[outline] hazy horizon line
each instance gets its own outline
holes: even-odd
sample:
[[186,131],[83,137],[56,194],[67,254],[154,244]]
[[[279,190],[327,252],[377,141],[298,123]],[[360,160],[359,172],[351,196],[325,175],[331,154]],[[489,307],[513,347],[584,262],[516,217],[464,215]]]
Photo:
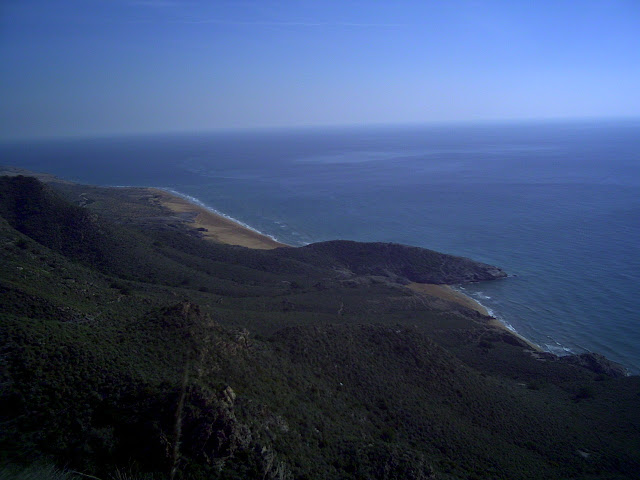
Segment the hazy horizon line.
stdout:
[[626,115],[628,116],[540,117],[469,119],[443,120],[411,121],[356,123],[332,123],[242,126],[170,129],[156,129],[129,131],[107,131],[62,133],[38,135],[22,135],[0,136],[0,142],[6,143],[35,141],[95,139],[121,137],[192,135],[222,133],[229,133],[310,130],[333,129],[427,127],[449,126],[518,125],[549,123],[576,123],[640,121],[640,115]]

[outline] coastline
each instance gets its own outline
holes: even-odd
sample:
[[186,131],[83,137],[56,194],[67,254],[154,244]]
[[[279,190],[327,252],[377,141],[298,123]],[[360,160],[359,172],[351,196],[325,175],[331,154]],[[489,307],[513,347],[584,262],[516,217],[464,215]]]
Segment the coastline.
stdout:
[[406,286],[416,292],[425,294],[439,298],[448,301],[456,303],[472,310],[474,310],[485,316],[493,318],[489,311],[481,304],[474,299],[456,290],[450,285],[415,283],[411,283]]
[[[182,221],[198,232],[204,239],[219,243],[242,246],[257,249],[273,249],[283,247],[291,247],[236,220],[222,214],[203,204],[193,197],[171,190],[152,187],[145,188],[159,205],[172,211]],[[519,334],[507,325],[494,316],[492,312],[476,300],[450,285],[412,283],[406,286],[415,292],[428,295],[461,305],[475,311],[488,318],[488,325],[505,331],[529,345],[533,350],[541,352],[545,350]]]
[[454,287],[450,285],[412,283],[406,286],[416,292],[432,296],[461,305],[466,308],[474,310],[488,318],[487,324],[492,327],[505,331],[526,343],[529,347],[538,352],[545,352],[543,348],[519,334],[511,328],[494,316],[491,311],[479,302],[471,297],[461,292]]
[[235,220],[227,217],[195,201],[189,197],[176,192],[148,186],[146,190],[150,192],[157,203],[175,214],[183,222],[199,233],[204,239],[219,243],[242,246],[257,249],[273,249],[283,247],[289,247],[289,245],[282,243]]

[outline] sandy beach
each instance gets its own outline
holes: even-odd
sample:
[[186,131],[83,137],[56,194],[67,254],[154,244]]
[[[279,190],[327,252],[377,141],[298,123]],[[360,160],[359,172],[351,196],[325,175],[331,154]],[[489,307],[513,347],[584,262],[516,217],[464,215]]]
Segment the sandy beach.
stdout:
[[257,249],[272,249],[289,245],[278,242],[267,236],[259,233],[187,200],[164,190],[153,188],[147,188],[160,205],[172,211],[182,221],[201,233],[204,238],[215,242]]
[[448,285],[424,284],[416,283],[412,283],[406,286],[414,291],[457,303],[465,307],[476,311],[490,318],[488,322],[490,326],[504,330],[528,344],[533,350],[542,351],[540,347],[507,327],[504,323],[492,316],[484,306],[470,297],[456,290]]
[[467,308],[477,311],[483,315],[490,316],[490,315],[486,308],[471,298],[457,291],[448,285],[425,284],[419,283],[410,283],[407,287],[419,293],[422,293],[443,299],[449,301],[457,303]]

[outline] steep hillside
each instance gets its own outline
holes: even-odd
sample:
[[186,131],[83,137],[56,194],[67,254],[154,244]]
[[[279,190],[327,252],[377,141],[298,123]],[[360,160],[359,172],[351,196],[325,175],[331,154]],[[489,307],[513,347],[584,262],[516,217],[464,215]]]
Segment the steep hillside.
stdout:
[[16,468],[42,460],[106,480],[125,473],[132,478],[152,478],[461,479],[477,478],[542,479],[634,478],[640,466],[640,382],[596,356],[561,358],[537,352],[478,312],[403,287],[407,281],[458,282],[502,277],[505,273],[496,268],[418,248],[397,245],[334,242],[264,251],[207,242],[179,222],[155,220],[168,215],[140,189],[117,190],[75,185],[46,185],[27,177],[1,177],[0,182],[0,363],[0,463]]

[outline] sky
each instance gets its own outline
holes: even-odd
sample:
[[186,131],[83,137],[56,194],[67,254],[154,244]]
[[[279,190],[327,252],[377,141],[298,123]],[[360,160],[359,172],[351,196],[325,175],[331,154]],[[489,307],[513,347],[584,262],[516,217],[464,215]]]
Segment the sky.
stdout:
[[294,126],[495,121],[560,118],[640,117],[640,0],[513,0],[329,1],[67,0],[1,0],[0,5],[0,138],[6,139]]

